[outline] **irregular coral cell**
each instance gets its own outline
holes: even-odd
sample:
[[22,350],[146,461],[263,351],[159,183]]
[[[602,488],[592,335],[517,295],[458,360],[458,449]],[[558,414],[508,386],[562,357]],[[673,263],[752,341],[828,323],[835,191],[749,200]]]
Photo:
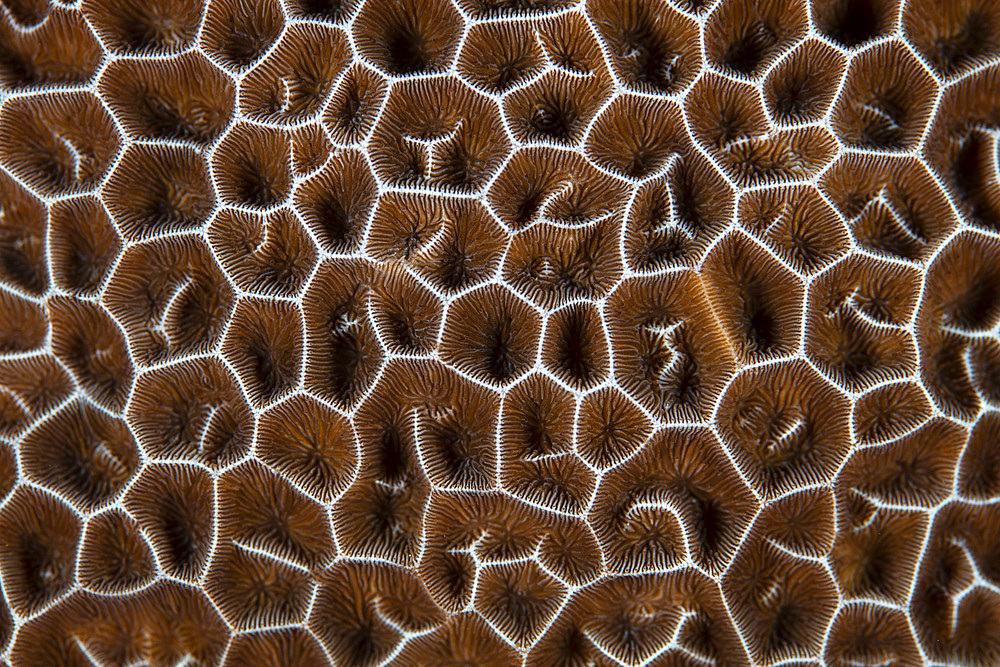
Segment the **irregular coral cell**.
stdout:
[[187,355],[207,352],[216,345],[224,330],[233,308],[234,294],[221,272],[209,248],[199,236],[169,236],[143,244],[132,244],[119,261],[104,295],[104,300],[112,314],[122,323],[128,336],[134,361],[140,364],[160,363]]
[[481,191],[509,154],[510,144],[494,100],[473,90],[452,75],[427,79],[407,79],[393,85],[384,105],[382,115],[369,140],[369,155],[376,172],[387,183],[402,187],[422,187],[449,193],[461,194]]
[[241,111],[251,121],[293,125],[313,118],[320,110],[336,79],[349,63],[347,39],[342,31],[314,23],[306,23],[290,26],[267,56],[241,80],[239,98]]
[[129,425],[149,457],[168,459],[189,459],[211,466],[225,466],[241,458],[250,448],[253,437],[254,421],[252,412],[232,372],[216,359],[200,357],[153,369],[139,377],[128,412]]
[[902,42],[882,42],[859,53],[851,60],[845,81],[831,119],[834,129],[842,141],[849,145],[887,151],[904,150],[914,145],[929,117],[936,91],[934,79]]
[[213,142],[224,132],[232,117],[235,98],[235,87],[231,79],[202,54],[194,51],[165,61],[125,60],[114,61],[103,73],[99,84],[103,97],[116,112],[116,116],[135,138],[188,140],[205,144]]
[[231,208],[219,212],[208,228],[208,237],[213,251],[231,280],[241,289],[266,296],[293,297],[302,289],[316,264],[318,251],[303,224],[287,209],[280,209],[270,213],[253,213]]
[[73,584],[81,526],[81,521],[73,509],[54,495],[32,487],[21,487],[5,503],[0,515],[0,527],[4,535],[4,548],[0,556],[0,568],[7,604],[15,614],[28,615],[40,610],[68,593]]
[[228,331],[221,348],[222,353],[234,368],[253,407],[261,408],[290,393],[300,382],[303,342],[301,316],[297,308],[284,302],[277,302],[261,299],[247,299],[237,305]]
[[781,495],[800,486],[827,482],[849,452],[851,446],[848,431],[848,400],[804,361],[796,360],[753,368],[736,377],[723,396],[716,417],[723,441],[729,446],[738,464],[760,493],[770,496]]
[[80,558],[79,575],[81,584],[91,590],[99,593],[122,594],[140,588],[151,582],[156,574],[156,564],[151,546],[141,532],[139,524],[131,517],[117,508],[91,517],[85,527],[80,548]]
[[241,0],[210,0],[202,16],[203,25],[200,38],[200,48],[211,58],[233,72],[242,72],[259,60],[277,40],[285,25],[282,5],[278,0],[267,0],[251,3]]
[[998,126],[998,101],[994,92],[1000,77],[1000,66],[992,64],[961,79],[946,89],[943,93],[923,150],[926,163],[943,182],[957,207],[969,223],[995,232],[1000,226],[1000,189],[996,159],[997,146],[993,134]]
[[90,296],[98,292],[119,256],[122,246],[120,237],[103,205],[95,197],[84,197],[77,199],[62,200],[50,209],[49,261],[54,280],[59,287],[79,296]]
[[171,54],[189,47],[194,41],[200,25],[204,8],[204,0],[153,0],[149,2],[138,0],[114,0],[107,2],[96,0],[85,0],[82,4],[82,9],[108,49],[121,54],[150,56]]
[[130,241],[145,239],[161,234],[192,230],[201,226],[208,220],[218,200],[208,176],[207,165],[199,152],[185,146],[170,144],[133,144],[122,156],[103,190],[103,195],[112,217],[125,237]]
[[123,506],[138,522],[151,543],[159,565],[168,574],[184,581],[197,581],[202,575],[210,557],[215,531],[215,491],[212,477],[206,469],[192,464],[165,463],[149,465],[130,488],[124,500]]
[[127,401],[135,378],[134,365],[122,331],[104,308],[89,301],[80,301],[62,296],[49,299],[48,307],[52,330],[51,335],[53,352],[74,376],[78,384],[90,399],[106,410],[119,413]]
[[26,436],[21,444],[21,461],[26,477],[35,480],[60,493],[63,497],[88,510],[110,503],[128,484],[139,467],[140,453],[133,435],[124,422],[96,409],[86,402],[77,402],[59,411]]
[[60,87],[85,85],[92,81],[105,58],[105,53],[80,10],[56,5],[50,9],[43,22],[26,31],[6,14],[0,21],[0,82],[6,90],[48,89]]
[[924,385],[939,407],[948,414],[970,418],[977,412],[983,398],[990,396],[989,375],[974,372],[977,365],[965,363],[964,358],[973,356],[988,340],[983,334],[995,329],[1000,318],[1000,273],[995,238],[968,230],[955,236],[936,256],[925,274],[923,297],[916,319],[916,337],[922,359],[921,375]]
[[46,353],[29,356],[18,356],[0,362],[0,374],[4,379],[0,395],[0,438],[13,438],[19,435],[44,415],[70,397],[75,388],[71,376],[52,354]]
[[[0,213],[0,284],[22,290],[34,296],[39,296],[47,290],[49,283],[46,253],[45,208],[41,201],[15,180],[5,173],[0,173],[0,195],[4,205]],[[26,322],[21,318],[8,318],[8,326],[16,328],[20,322]],[[52,254],[58,253],[57,247],[52,247]],[[57,266],[54,271],[58,272],[61,266]],[[58,230],[58,221],[54,225]]]
[[113,119],[96,95],[85,93],[63,93],[22,97],[6,102],[0,114],[0,156],[8,169],[42,196],[59,196],[89,192],[99,185],[117,157],[120,146],[120,136]]
[[1000,1],[985,0],[0,0],[0,667],[273,667],[892,667],[1000,664]]

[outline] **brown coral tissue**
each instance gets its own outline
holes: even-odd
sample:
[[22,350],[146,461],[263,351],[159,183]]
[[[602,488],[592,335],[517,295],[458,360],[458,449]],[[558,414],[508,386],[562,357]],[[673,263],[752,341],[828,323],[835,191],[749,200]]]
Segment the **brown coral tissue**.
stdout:
[[0,0],[0,667],[1000,667],[1000,0]]

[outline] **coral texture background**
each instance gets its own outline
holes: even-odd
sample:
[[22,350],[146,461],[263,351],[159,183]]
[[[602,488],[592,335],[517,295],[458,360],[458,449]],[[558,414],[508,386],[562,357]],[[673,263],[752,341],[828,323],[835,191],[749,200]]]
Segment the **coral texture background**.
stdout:
[[0,662],[13,666],[471,666],[1000,665],[1000,1],[989,0],[0,0]]

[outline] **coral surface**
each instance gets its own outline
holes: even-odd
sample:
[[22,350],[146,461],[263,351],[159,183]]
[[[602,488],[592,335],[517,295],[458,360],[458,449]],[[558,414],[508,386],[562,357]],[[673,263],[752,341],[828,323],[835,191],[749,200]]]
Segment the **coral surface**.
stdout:
[[0,0],[0,667],[413,667],[695,667],[1000,665],[1000,0]]

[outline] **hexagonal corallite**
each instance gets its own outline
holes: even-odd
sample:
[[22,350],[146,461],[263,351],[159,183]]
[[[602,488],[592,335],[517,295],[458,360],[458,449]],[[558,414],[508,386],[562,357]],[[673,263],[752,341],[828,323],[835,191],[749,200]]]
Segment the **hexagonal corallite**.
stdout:
[[523,374],[535,364],[541,326],[540,316],[534,308],[514,295],[509,289],[496,285],[489,285],[455,300],[449,309],[440,348],[443,359],[480,380],[500,385],[507,384]]
[[209,219],[216,205],[216,198],[203,156],[193,148],[175,145],[136,144],[126,150],[106,184],[102,192],[105,203],[121,232],[131,241],[140,240],[166,233],[190,230],[200,226]]
[[796,360],[753,368],[734,378],[720,401],[716,416],[719,432],[743,473],[762,495],[774,497],[805,485],[827,482],[850,450],[848,419],[849,404],[845,396],[804,361]]
[[387,74],[401,76],[436,73],[447,69],[462,39],[463,18],[449,0],[368,0],[354,22],[354,38],[357,50],[369,62]]
[[83,92],[74,92],[16,98],[7,102],[0,115],[0,153],[7,168],[40,195],[54,197],[86,192],[98,187],[118,154],[121,138],[111,116],[96,95]]
[[128,484],[139,467],[140,454],[133,435],[124,421],[117,419],[94,407],[88,401],[77,401],[61,410],[23,438],[20,448],[21,463],[27,478],[57,493],[83,511],[92,511],[113,501]]
[[454,77],[431,78],[398,82],[391,90],[381,118],[370,143],[370,157],[378,174],[392,185],[430,187],[451,192],[474,192],[480,190],[500,167],[511,146],[495,103]]
[[288,198],[292,186],[291,151],[290,136],[282,130],[238,121],[227,133],[217,146],[213,155],[212,170],[216,187],[223,202],[229,205],[261,210],[279,206]]
[[248,297],[237,305],[221,349],[223,355],[236,371],[252,405],[258,408],[262,408],[292,391],[299,382],[303,351],[302,317],[297,307],[292,304]]
[[15,612],[25,615],[34,613],[64,595],[72,587],[81,526],[81,521],[73,509],[55,496],[36,487],[23,486],[11,496],[0,512],[0,529],[4,535],[5,547],[0,554],[0,569],[6,601]]
[[614,374],[620,387],[656,418],[665,421],[700,421],[708,418],[718,395],[722,391],[736,367],[732,348],[712,311],[701,280],[694,272],[682,271],[659,276],[629,278],[618,285],[605,304],[604,315],[615,361]]
[[215,346],[223,332],[234,302],[233,290],[216,263],[209,248],[201,238],[196,236],[175,236],[133,246],[127,250],[115,270],[104,297],[107,307],[125,328],[135,360],[142,364],[153,364],[175,359],[185,355],[206,352]]
[[109,411],[120,412],[127,402],[134,380],[133,360],[122,332],[118,325],[100,305],[63,296],[54,296],[47,301],[51,326],[51,346],[54,353],[76,379],[80,387],[92,401]]

